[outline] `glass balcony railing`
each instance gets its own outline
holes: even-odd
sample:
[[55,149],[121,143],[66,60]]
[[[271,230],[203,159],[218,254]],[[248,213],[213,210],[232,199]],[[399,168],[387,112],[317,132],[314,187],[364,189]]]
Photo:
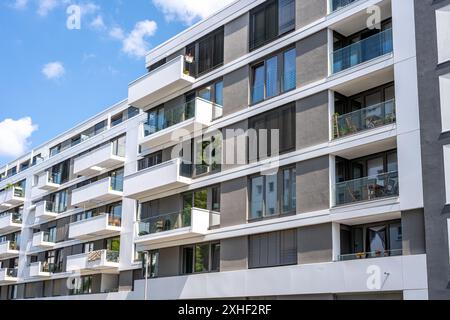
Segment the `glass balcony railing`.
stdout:
[[124,179],[123,175],[117,175],[111,177],[111,184],[110,186],[112,190],[116,191],[123,192],[123,187]]
[[121,217],[117,215],[115,216],[110,214],[104,213],[100,213],[89,211],[90,212],[85,212],[77,215],[75,216],[74,223],[83,221],[87,221],[95,219],[99,217],[109,216],[108,217],[108,224],[109,226],[120,227],[121,225]]
[[6,271],[6,276],[10,278],[17,278],[18,276],[18,269],[16,268],[9,268],[5,269]]
[[22,217],[22,213],[12,212],[5,212],[1,214],[0,213],[0,218],[2,218],[7,217],[11,215],[11,219],[13,223],[20,224],[23,222]]
[[397,249],[395,250],[382,250],[371,252],[364,252],[348,254],[344,254],[339,256],[339,261],[345,261],[361,259],[379,258],[386,257],[396,256],[400,256],[404,253],[402,249]]
[[393,48],[392,29],[388,29],[386,30],[355,43],[341,49],[335,51],[331,54],[332,68],[332,72],[335,73],[342,71],[355,66],[359,64],[392,52]]
[[90,262],[100,261],[104,258],[106,262],[119,263],[120,257],[120,253],[117,251],[108,250],[104,249],[105,250],[100,250],[89,252],[87,255],[87,261]]
[[43,232],[43,242],[52,243],[56,243],[56,235],[55,233]]
[[[159,109],[154,111],[150,111],[147,120],[144,124],[144,136],[146,137],[166,129],[190,119],[194,118],[196,113],[196,109],[200,101],[202,101],[212,105],[212,117],[213,120],[221,117],[223,113],[223,109],[220,105],[204,100],[200,98],[195,99],[180,105],[170,108]],[[211,111],[205,109],[205,112],[211,112]]]
[[359,0],[330,0],[331,10],[329,11],[334,12],[335,12],[340,10],[357,1]]
[[364,201],[369,201],[387,197],[399,196],[399,185],[398,172],[389,172],[373,176],[337,183],[335,186],[335,204],[336,206],[354,203]]
[[41,267],[41,272],[50,273],[55,273],[59,272],[59,269],[55,263],[42,262]]
[[57,203],[50,201],[45,201],[45,211],[48,212],[58,214],[65,212],[67,209],[67,205],[63,203]]
[[340,138],[360,132],[396,122],[395,105],[395,100],[391,100],[386,102],[385,102],[362,109],[349,113],[343,115],[335,114],[333,118],[334,139]]
[[146,219],[139,222],[139,236],[141,236],[174,230],[191,226],[191,210],[185,210],[181,212],[167,214]]
[[9,243],[8,251],[9,250],[13,250],[17,251],[20,250],[20,244],[16,243],[18,242],[12,241],[2,241],[4,242],[0,242],[0,244]]

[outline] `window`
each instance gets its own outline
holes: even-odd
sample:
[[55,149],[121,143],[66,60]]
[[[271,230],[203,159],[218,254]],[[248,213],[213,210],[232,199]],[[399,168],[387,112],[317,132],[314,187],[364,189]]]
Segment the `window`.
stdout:
[[12,285],[8,286],[8,300],[16,300],[17,298],[17,285]]
[[296,49],[290,49],[271,57],[259,63],[252,67],[252,86],[251,103],[254,104],[273,97],[279,95],[279,94],[296,88]]
[[218,187],[212,187],[211,191],[212,195],[212,211],[219,212],[220,212],[220,203],[221,195],[220,186],[216,186]]
[[107,211],[109,215],[109,222],[108,222],[110,226],[114,226],[119,227],[121,226],[122,208],[122,202],[117,202],[119,203],[112,204],[107,206]]
[[34,166],[42,162],[43,162],[44,159],[43,158],[41,155],[42,154],[37,154],[39,155],[34,156],[32,160],[32,166]]
[[92,242],[88,242],[90,243],[85,243],[83,246],[83,253],[89,253],[94,251],[94,243]]
[[114,238],[108,239],[106,241],[106,250],[112,251],[115,252],[120,252],[120,237],[116,237],[118,238]]
[[253,235],[249,237],[249,268],[261,268],[297,264],[297,230],[285,230],[287,231],[276,232],[257,235]]
[[75,281],[74,285],[74,289],[71,289],[70,295],[76,295],[91,294],[92,292],[92,276],[84,276],[74,280]]
[[29,168],[30,164],[30,161],[29,160],[20,164],[20,171],[23,171]]
[[117,156],[124,157],[125,157],[126,149],[125,151],[126,143],[126,136],[124,135],[115,139],[111,142],[112,144],[112,154]]
[[190,75],[195,77],[205,73],[223,64],[224,58],[224,28],[222,27],[186,47],[186,55],[193,56],[193,62],[187,65],[186,69]]
[[250,213],[249,220],[260,219],[266,217],[276,216],[282,214],[287,214],[295,212],[296,208],[296,168],[287,168],[280,171],[278,174],[262,176],[258,176],[250,178]]
[[142,159],[138,161],[138,171],[140,171],[157,165],[162,163],[162,151],[160,151],[146,156]]
[[370,258],[401,255],[402,253],[402,227],[400,219],[399,220],[393,221],[354,226],[341,225],[341,260],[350,260],[358,258]]
[[56,227],[53,227],[48,229],[48,240],[45,241],[52,243],[56,243],[57,237],[57,231]]
[[253,50],[265,44],[286,33],[295,29],[295,0],[271,0],[273,1],[268,1],[257,7],[250,12],[250,50]]
[[450,60],[450,33],[447,31],[450,30],[450,5],[447,6],[436,11],[437,38],[438,42],[438,61],[440,64]]
[[205,244],[200,244],[189,246],[187,246],[182,249],[183,259],[183,274],[202,273],[211,272],[215,272],[219,271],[220,267],[220,243],[207,243]]
[[215,135],[210,137],[202,136],[194,139],[195,169],[194,173],[196,176],[204,174],[211,172],[219,171],[221,168],[221,154],[222,142],[221,135]]
[[439,77],[440,97],[440,104],[442,127],[442,132],[445,132],[450,131],[450,72],[449,74],[442,76]]
[[[249,121],[249,128],[256,130],[256,136],[250,135],[248,143],[249,145],[249,162],[251,162],[280,154],[286,153],[295,150],[296,134],[295,130],[296,126],[295,114],[296,115],[295,105],[288,105],[252,118]],[[278,141],[272,141],[272,135],[274,139],[278,138]]]

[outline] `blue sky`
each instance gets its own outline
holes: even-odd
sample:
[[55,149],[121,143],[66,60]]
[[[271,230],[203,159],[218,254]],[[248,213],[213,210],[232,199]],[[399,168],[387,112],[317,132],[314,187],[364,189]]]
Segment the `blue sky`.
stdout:
[[[39,145],[106,108],[126,98],[128,83],[146,73],[144,53],[230,2],[232,0],[131,0],[2,0],[0,4],[0,38],[2,42],[0,57],[0,94],[2,98],[0,109],[0,166],[16,158],[28,150]],[[66,25],[68,17],[67,8],[74,4],[81,8],[81,30],[69,30]]]

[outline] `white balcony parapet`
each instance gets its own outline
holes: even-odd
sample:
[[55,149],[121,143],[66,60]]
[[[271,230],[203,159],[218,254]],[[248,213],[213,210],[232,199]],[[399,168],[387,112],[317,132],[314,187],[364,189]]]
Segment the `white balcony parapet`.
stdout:
[[72,239],[84,240],[89,239],[94,237],[107,236],[112,236],[119,235],[121,231],[121,223],[120,219],[115,219],[108,214],[102,214],[98,216],[90,219],[78,221],[70,224],[69,227],[69,238]]
[[185,60],[184,56],[179,56],[170,61],[130,84],[129,86],[128,103],[134,107],[143,108],[157,101],[173,92],[180,90],[194,83],[196,79],[189,74],[185,69]]
[[59,173],[50,173],[49,171],[45,171],[45,172],[39,175],[38,177],[38,181],[36,187],[41,190],[50,191],[52,191],[58,189],[61,185],[61,174]]
[[0,259],[6,259],[16,257],[19,255],[19,249],[18,245],[14,242],[10,241],[7,241],[0,243]]
[[5,269],[0,269],[0,284],[5,284],[16,283],[18,280],[18,269],[16,268],[3,268]]
[[126,177],[124,181],[124,196],[133,199],[138,199],[152,194],[153,193],[157,193],[178,187],[189,185],[192,181],[192,179],[182,174],[182,159],[174,159],[146,169]]
[[56,212],[54,203],[47,201],[41,201],[36,205],[35,212],[35,218],[38,219],[42,220],[56,218],[59,214],[60,213]]
[[196,99],[177,106],[164,114],[164,118],[159,120],[157,115],[150,121],[148,120],[143,123],[141,131],[143,136],[139,144],[144,148],[149,149],[179,143],[182,138],[192,136],[201,131],[203,128],[211,125],[212,121],[222,116],[222,107],[209,101],[197,97]]
[[8,213],[1,214],[0,217],[0,231],[1,233],[5,233],[17,231],[21,229],[22,227],[22,216],[20,213],[10,212],[6,212]]
[[184,240],[189,238],[201,236],[207,234],[210,229],[210,227],[220,225],[220,213],[210,211],[196,208],[192,208],[191,210],[157,216],[138,222],[138,233],[139,237],[136,242],[138,245],[149,246],[153,249],[156,249],[160,245],[165,242]]
[[32,278],[46,278],[51,277],[53,273],[54,266],[53,264],[49,264],[45,262],[34,262],[36,263],[31,263],[29,269],[29,277]]
[[74,190],[73,189],[71,202],[72,206],[78,206],[78,207],[98,204],[99,203],[119,199],[123,196],[122,187],[120,184],[113,184],[113,178],[109,177],[82,187]]
[[12,187],[4,190],[0,192],[0,210],[7,210],[7,209],[15,206],[22,205],[25,201],[25,194],[24,190],[18,187]]
[[121,156],[114,154],[113,149],[113,145],[109,143],[86,154],[79,157],[74,160],[74,168],[73,170],[75,175],[87,176],[95,174],[100,172],[106,169],[111,168],[117,165],[125,163],[125,158]]
[[67,263],[66,268],[67,272],[79,272],[96,270],[101,271],[109,271],[118,272],[119,264],[119,252],[107,250],[100,250],[91,252],[67,257]]
[[50,248],[54,247],[56,243],[55,239],[51,239],[50,234],[47,232],[39,232],[33,235],[33,237],[32,244],[33,248]]

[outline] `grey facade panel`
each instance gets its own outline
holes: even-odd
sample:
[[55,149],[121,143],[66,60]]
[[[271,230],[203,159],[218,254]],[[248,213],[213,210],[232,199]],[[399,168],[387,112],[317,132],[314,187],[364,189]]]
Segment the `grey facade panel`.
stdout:
[[296,107],[296,144],[297,150],[321,143],[327,142],[329,139],[329,127],[328,96],[328,92],[325,91],[298,101]]
[[180,247],[174,247],[170,248],[159,249],[159,262],[158,277],[165,277],[176,276],[180,274],[180,264],[181,260],[180,253]]
[[121,271],[119,277],[119,291],[131,291],[133,288],[133,270],[128,270],[130,271]]
[[248,53],[249,39],[249,13],[247,13],[225,25],[224,32],[224,64],[231,62],[239,58]]
[[243,237],[225,239],[221,240],[221,244],[220,255],[221,255],[220,270],[222,272],[229,271],[242,270],[247,269],[248,263],[248,237]]
[[327,14],[327,10],[328,0],[296,0],[296,28],[298,29],[303,27],[317,20],[326,16]]
[[245,224],[247,221],[247,179],[248,178],[244,177],[224,182],[221,185],[221,227],[233,226],[236,225]]
[[297,163],[297,181],[296,185],[297,189],[297,213],[303,213],[320,210],[328,209],[330,205],[329,176],[329,157],[326,156],[321,157]]
[[298,264],[306,264],[326,262],[332,262],[332,223],[316,225],[299,228],[297,237],[298,241]]
[[404,212],[403,211],[401,216],[402,218],[403,255],[408,255],[423,254],[426,252],[425,243],[425,238],[424,217],[422,208],[417,210],[413,210]]
[[224,163],[222,166],[222,170],[228,170],[240,166],[245,165],[248,161],[248,149],[246,143],[246,138],[248,127],[248,120],[244,120],[223,129],[222,131],[224,142],[224,146],[229,146],[231,154],[228,154],[227,147],[222,149],[222,158]]
[[223,115],[225,116],[236,112],[244,109],[248,107],[249,99],[249,67],[245,66],[228,74],[224,76],[223,80],[224,84],[223,93]]
[[450,217],[450,207],[445,205],[446,201],[444,176],[443,145],[450,145],[450,134],[441,132],[441,126],[437,125],[441,122],[439,82],[439,76],[450,73],[450,64],[448,63],[438,66],[436,22],[435,11],[450,4],[450,0],[437,1],[425,0],[415,0],[416,46],[417,54],[418,82],[420,114],[423,183],[424,197],[425,237],[426,241],[429,299],[450,299],[450,272],[447,221]]
[[297,42],[296,46],[297,54],[297,87],[301,87],[313,82],[327,77],[328,73],[328,39],[327,30],[325,29]]

